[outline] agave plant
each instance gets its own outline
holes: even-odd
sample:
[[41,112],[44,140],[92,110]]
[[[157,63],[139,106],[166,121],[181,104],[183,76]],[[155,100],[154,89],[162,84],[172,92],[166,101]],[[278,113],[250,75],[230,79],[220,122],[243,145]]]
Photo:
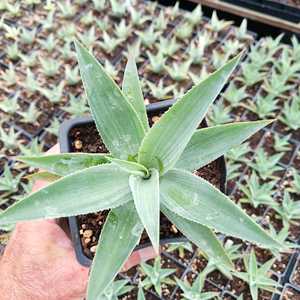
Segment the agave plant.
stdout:
[[14,95],[5,99],[0,102],[0,110],[1,110],[7,114],[12,115],[16,113],[19,109],[20,107],[18,101],[18,97],[19,99],[20,92],[16,92]]
[[97,298],[97,300],[116,300],[120,299],[119,297],[131,291],[134,287],[130,285],[128,285],[129,281],[125,279],[121,280],[117,280],[112,282],[106,289],[104,293]]
[[[212,161],[259,130],[271,121],[247,122],[236,123],[196,130],[211,104],[219,94],[227,80],[239,62],[240,57],[236,57],[188,92],[167,111],[151,129],[149,127],[135,63],[130,57],[125,70],[122,91],[88,50],[76,41],[76,46],[81,74],[92,114],[103,141],[110,153],[97,154],[71,153],[44,156],[20,157],[19,160],[43,169],[61,178],[10,207],[0,215],[0,225],[12,224],[18,221],[71,216],[106,210],[110,210],[100,237],[92,267],[88,289],[87,300],[96,299],[102,293],[120,270],[130,254],[139,242],[144,227],[157,253],[159,248],[160,211],[185,235],[209,256],[218,256],[223,263],[232,268],[232,264],[212,229],[230,235],[257,243],[265,247],[281,248],[280,244],[272,239],[262,228],[225,195],[212,185],[192,172]],[[77,202],[73,199],[82,199]]]
[[191,60],[186,60],[186,61],[179,63],[174,61],[172,62],[172,66],[165,66],[165,68],[172,79],[178,82],[181,81],[188,79],[189,69],[192,62]]
[[63,80],[60,84],[53,86],[52,86],[48,88],[44,88],[40,87],[39,92],[49,100],[52,104],[58,103],[62,100],[64,87],[64,83]]
[[21,52],[19,49],[18,44],[17,42],[16,42],[12,44],[7,46],[5,50],[7,55],[8,56],[10,60],[15,61],[17,61],[19,59]]
[[201,5],[197,5],[195,9],[191,12],[186,12],[184,16],[187,21],[192,25],[195,26],[199,24],[201,22],[202,18],[202,9]]
[[236,37],[240,40],[248,39],[252,39],[252,36],[248,34],[247,29],[247,19],[243,19],[240,25],[240,27],[235,27],[235,33]]
[[20,37],[20,42],[23,44],[28,45],[32,45],[35,41],[37,30],[36,28],[29,30],[25,28],[21,28]]
[[209,24],[207,25],[210,30],[217,33],[223,30],[224,30],[230,26],[233,22],[231,21],[227,21],[219,19],[217,15],[216,11],[213,11],[211,19]]
[[278,293],[277,287],[278,289],[281,285],[274,280],[275,279],[270,278],[270,270],[272,266],[276,260],[276,258],[273,258],[266,262],[261,266],[259,268],[254,250],[252,250],[250,254],[244,257],[244,264],[247,272],[235,272],[234,275],[239,278],[248,283],[250,289],[251,295],[253,300],[258,300],[258,290],[261,289],[269,291],[273,293]]
[[248,94],[246,91],[246,86],[239,88],[233,83],[235,82],[231,82],[229,86],[226,90],[223,96],[230,104],[233,107],[239,106],[241,101],[246,98],[250,96]]
[[297,98],[295,98],[291,100],[291,103],[285,102],[282,110],[282,114],[279,118],[281,122],[282,122],[290,128],[294,130],[298,130],[300,127],[300,117],[299,119],[300,111],[300,104]]
[[222,101],[218,101],[218,102],[211,106],[211,108],[208,114],[208,120],[210,125],[217,125],[227,123],[231,121],[232,121],[232,117],[230,115],[230,107],[225,107],[223,102]]
[[300,194],[300,175],[296,169],[292,168],[291,173],[293,176],[292,186],[289,189],[288,187],[288,191],[292,192],[293,193]]

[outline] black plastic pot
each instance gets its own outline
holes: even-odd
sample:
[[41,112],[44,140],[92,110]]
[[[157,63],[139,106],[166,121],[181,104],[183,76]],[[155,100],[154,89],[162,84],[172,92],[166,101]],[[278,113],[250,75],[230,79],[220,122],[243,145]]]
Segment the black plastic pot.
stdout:
[[242,7],[254,10],[261,13],[289,21],[291,22],[298,23],[300,22],[300,9],[291,6],[286,4],[273,1],[269,0],[222,0],[222,1],[234,4],[234,5],[238,5]]
[[[66,153],[71,152],[71,143],[69,135],[70,130],[77,127],[90,124],[94,122],[91,117],[79,117],[81,118],[76,118],[63,122],[60,128],[59,137],[60,148],[62,153]],[[85,266],[90,266],[92,261],[83,251],[81,240],[79,232],[79,226],[78,221],[76,217],[68,217],[70,231],[73,242],[75,249],[76,255],[79,263]],[[169,100],[147,105],[147,112],[148,116],[154,116],[160,113],[164,113],[175,101],[173,100]],[[223,156],[217,159],[218,165],[219,170],[221,174],[220,191],[225,192],[226,175],[226,171],[225,160]],[[188,240],[183,236],[178,238],[162,239],[160,242],[161,245],[171,243],[181,242]],[[146,244],[138,245],[134,250],[145,248],[152,245],[148,243]],[[207,125],[205,119],[203,124],[206,128]]]

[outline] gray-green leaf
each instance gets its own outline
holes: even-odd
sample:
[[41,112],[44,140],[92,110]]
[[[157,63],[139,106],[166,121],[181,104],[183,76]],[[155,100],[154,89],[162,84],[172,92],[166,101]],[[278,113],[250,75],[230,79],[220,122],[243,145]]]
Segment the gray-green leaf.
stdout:
[[148,131],[149,127],[147,115],[140,83],[137,69],[135,61],[133,56],[129,53],[127,64],[125,69],[123,81],[122,86],[122,90],[125,95],[134,108],[143,126],[145,131]]
[[120,270],[127,259],[138,243],[141,235],[143,231],[143,227],[136,212],[133,201],[130,201],[129,203],[114,209],[110,212],[102,231],[96,253],[93,261],[88,288],[88,293],[87,300],[95,300],[102,293],[111,282]]
[[156,252],[159,253],[159,244],[160,222],[160,208],[159,185],[159,172],[155,169],[151,169],[151,178],[145,179],[139,176],[131,175],[129,179],[129,183],[132,193],[134,201],[135,206],[141,221],[145,228]]
[[17,157],[17,160],[21,161],[33,167],[42,169],[50,172],[57,175],[62,176],[68,175],[79,170],[102,164],[109,162],[104,154],[98,154],[76,153],[64,153],[62,154],[57,154],[41,156],[23,156]]
[[217,97],[230,75],[235,68],[241,56],[237,56],[192,89],[172,106],[150,130],[143,140],[139,153],[138,162],[149,168],[156,168],[163,174],[173,167],[184,150],[199,124],[204,117],[209,107]]
[[183,169],[191,171],[196,170],[206,165],[210,162],[225,154],[227,151],[243,142],[253,134],[259,130],[272,122],[272,120],[263,120],[265,121],[243,122],[239,122],[230,124],[220,125],[208,128],[200,129],[195,132],[176,164],[176,168]]
[[126,97],[114,81],[110,77],[92,54],[78,42],[75,43],[81,75],[89,103],[90,108],[98,130],[103,141],[111,154],[117,158],[126,159],[130,156],[135,156],[138,152],[139,147],[145,133],[143,126],[137,114],[131,104],[127,101]]
[[132,197],[128,182],[129,178],[128,173],[122,171],[118,168],[110,164],[91,167],[68,175],[58,180],[44,188],[26,197],[9,208],[0,214],[0,224],[7,224],[14,223],[18,221],[30,220],[48,218],[57,218],[89,213],[116,207],[125,203],[132,199]]
[[229,268],[233,268],[233,265],[230,259],[226,253],[222,245],[212,230],[198,223],[193,222],[186,219],[174,213],[168,209],[163,205],[161,205],[161,209],[164,214],[171,222],[175,224],[178,229],[191,241],[207,254],[210,257],[212,257],[221,263],[229,267]]
[[160,186],[163,197],[161,201],[168,209],[188,220],[198,223],[221,232],[225,234],[234,236],[246,240],[257,243],[265,247],[270,247],[281,248],[281,245],[277,242],[236,205],[227,196],[222,193],[207,181],[188,172],[176,169],[170,171],[162,177]]

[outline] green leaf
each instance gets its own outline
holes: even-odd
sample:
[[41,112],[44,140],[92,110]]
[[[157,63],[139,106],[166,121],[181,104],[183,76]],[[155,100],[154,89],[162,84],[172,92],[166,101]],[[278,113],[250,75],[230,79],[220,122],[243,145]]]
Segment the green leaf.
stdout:
[[57,218],[89,213],[116,207],[125,203],[132,199],[131,192],[128,183],[129,175],[118,168],[110,164],[91,167],[68,175],[58,180],[44,188],[26,197],[3,212],[0,216],[0,224],[9,224],[19,221],[50,218]]
[[196,170],[206,165],[210,162],[225,154],[227,151],[243,142],[256,132],[271,123],[274,120],[263,120],[265,121],[243,122],[239,122],[211,127],[197,130],[192,137],[176,164],[176,168],[192,171]]
[[149,178],[145,179],[139,176],[131,175],[129,179],[129,183],[132,193],[134,201],[135,206],[141,221],[145,228],[151,241],[155,251],[159,254],[159,244],[160,222],[160,209],[159,186],[159,172],[155,169],[151,169],[151,175]]
[[148,121],[143,95],[141,88],[137,69],[134,57],[130,54],[128,58],[127,64],[125,69],[123,81],[122,86],[122,90],[125,95],[134,108],[143,126],[145,131],[149,131],[149,126]]
[[68,175],[79,170],[102,164],[109,162],[104,154],[98,154],[76,153],[65,153],[61,154],[57,154],[41,156],[25,156],[17,157],[16,159],[25,163],[33,167],[42,169],[54,174],[62,176]]
[[217,97],[228,78],[239,62],[240,55],[230,61],[225,65],[193,88],[172,106],[149,131],[143,140],[142,144],[139,151],[138,162],[149,168],[156,168],[163,174],[173,167],[182,153],[201,121],[204,117],[209,107]]
[[107,157],[108,160],[122,169],[122,170],[127,172],[127,173],[135,175],[144,177],[148,177],[149,176],[149,172],[147,168],[140,164],[135,162],[117,159],[109,157]]
[[138,292],[138,296],[137,300],[146,300],[145,297],[142,287],[139,287]]
[[87,300],[94,300],[101,294],[112,281],[118,273],[138,243],[141,235],[143,231],[143,227],[136,212],[133,201],[130,201],[129,203],[114,209],[110,212],[102,231],[92,266],[88,288],[88,293]]
[[211,184],[205,180],[182,170],[175,169],[170,171],[162,177],[160,186],[163,197],[162,202],[167,208],[182,217],[229,235],[260,244],[265,247],[270,247],[281,248],[281,245],[278,243],[246,214],[243,211],[243,210]]
[[198,223],[193,222],[186,219],[174,213],[168,209],[163,205],[161,205],[161,209],[164,214],[171,222],[175,224],[178,229],[191,241],[196,245],[208,255],[208,257],[212,257],[229,268],[233,268],[233,265],[230,259],[226,253],[222,245],[212,230]]
[[89,103],[90,108],[98,130],[103,141],[111,154],[117,158],[126,159],[137,154],[140,145],[145,133],[141,122],[137,114],[132,106],[127,100],[125,96],[117,85],[110,77],[92,54],[78,42],[75,43],[81,75]]

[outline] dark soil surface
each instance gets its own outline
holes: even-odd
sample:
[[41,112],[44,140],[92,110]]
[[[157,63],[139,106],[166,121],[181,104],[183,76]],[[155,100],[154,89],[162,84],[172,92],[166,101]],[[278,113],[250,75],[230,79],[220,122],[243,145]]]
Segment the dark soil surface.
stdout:
[[282,300],[299,300],[300,298],[300,292],[296,290],[291,287],[289,287],[285,289],[284,292],[282,296]]

